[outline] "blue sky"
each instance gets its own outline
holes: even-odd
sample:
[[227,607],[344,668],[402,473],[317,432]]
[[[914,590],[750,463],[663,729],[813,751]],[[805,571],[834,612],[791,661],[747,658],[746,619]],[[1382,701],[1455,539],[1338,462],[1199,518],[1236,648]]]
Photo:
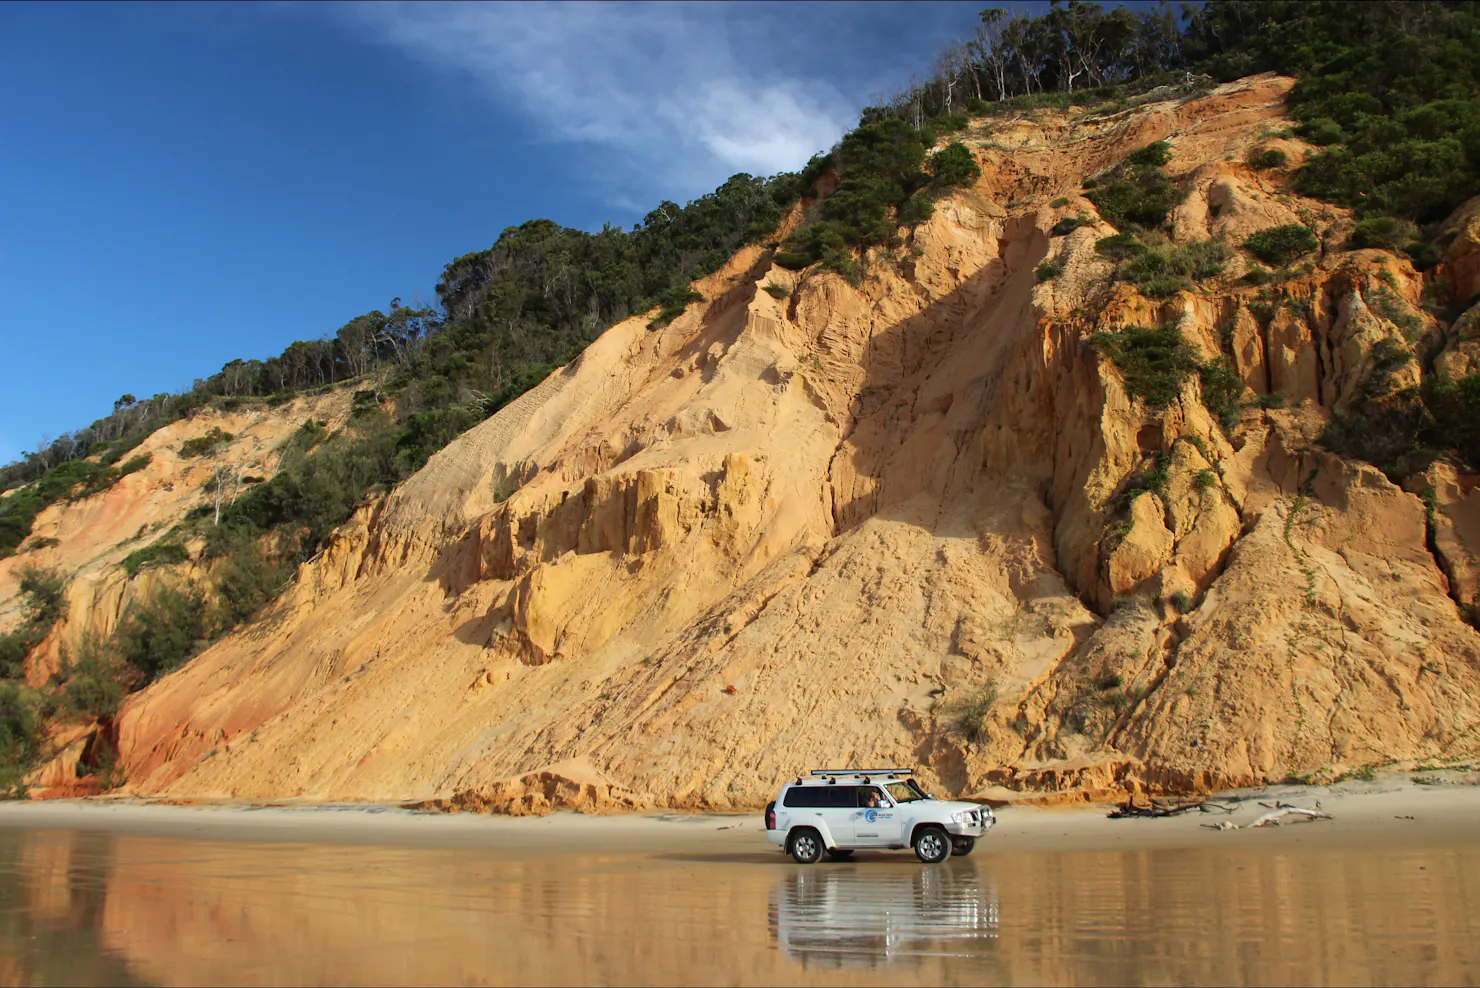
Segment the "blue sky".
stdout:
[[317,338],[394,297],[429,299],[442,266],[454,256],[488,246],[504,227],[538,216],[593,230],[606,221],[630,225],[663,198],[682,202],[705,193],[736,171],[764,174],[797,167],[836,140],[871,98],[922,75],[939,44],[970,31],[982,2],[922,4],[582,5],[373,4],[0,4],[0,287],[7,303],[0,319],[0,462],[107,413],[118,395],[180,390],[234,358],[265,358],[295,339]]

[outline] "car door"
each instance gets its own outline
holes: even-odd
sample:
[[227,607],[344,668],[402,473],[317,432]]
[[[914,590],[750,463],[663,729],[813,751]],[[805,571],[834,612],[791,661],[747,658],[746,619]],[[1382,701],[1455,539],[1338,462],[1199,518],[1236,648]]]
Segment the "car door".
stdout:
[[842,847],[856,846],[853,816],[857,806],[856,786],[848,785],[830,785],[817,788],[823,792],[821,814],[835,842]]
[[[899,843],[902,824],[902,812],[879,786],[857,786],[856,800],[857,805],[850,816],[853,845],[860,847],[886,847]],[[872,795],[876,805],[868,805],[868,795]]]

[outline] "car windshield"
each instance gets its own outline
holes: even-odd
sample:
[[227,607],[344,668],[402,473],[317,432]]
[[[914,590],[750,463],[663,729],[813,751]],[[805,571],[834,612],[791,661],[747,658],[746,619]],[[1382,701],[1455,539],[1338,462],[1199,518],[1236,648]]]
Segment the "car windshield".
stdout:
[[886,788],[892,798],[899,803],[904,803],[925,798],[918,788],[909,782],[891,782],[886,784]]

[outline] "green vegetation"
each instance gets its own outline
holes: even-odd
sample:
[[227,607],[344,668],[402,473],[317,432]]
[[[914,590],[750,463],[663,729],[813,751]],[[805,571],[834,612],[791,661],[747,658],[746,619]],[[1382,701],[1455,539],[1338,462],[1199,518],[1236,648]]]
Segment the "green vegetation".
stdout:
[[1193,488],[1199,491],[1204,491],[1218,487],[1219,479],[1217,473],[1211,469],[1203,469],[1194,477]]
[[0,558],[13,554],[29,536],[36,516],[48,506],[59,501],[78,500],[104,491],[123,477],[146,467],[150,458],[146,455],[132,458],[116,467],[86,460],[70,460],[47,472],[36,482],[17,491],[0,501]]
[[1287,224],[1262,230],[1246,238],[1243,248],[1271,267],[1283,267],[1302,256],[1318,249],[1320,245],[1318,238],[1310,229],[1300,224]]
[[1172,157],[1172,147],[1166,140],[1159,140],[1133,153],[1126,160],[1130,166],[1158,168],[1168,164]]
[[204,638],[207,629],[205,598],[196,588],[181,590],[161,585],[144,599],[136,602],[126,611],[110,643],[120,659],[139,673],[144,685],[181,665],[195,653],[197,641]]
[[1062,273],[1062,267],[1055,262],[1046,260],[1037,265],[1035,272],[1036,278],[1038,282],[1042,282],[1050,280]]
[[1128,327],[1116,333],[1098,332],[1090,338],[1091,346],[1111,359],[1120,372],[1128,394],[1143,400],[1153,409],[1164,408],[1176,400],[1183,382],[1196,368],[1196,362],[1187,351],[1180,333],[1173,328]]
[[1422,470],[1446,454],[1471,469],[1480,467],[1480,431],[1474,427],[1480,420],[1480,373],[1456,379],[1437,374],[1427,377],[1422,386],[1381,392],[1381,367],[1374,374],[1364,401],[1347,413],[1334,415],[1321,440],[1329,449],[1372,462],[1397,480]]
[[1358,222],[1347,244],[1348,249],[1383,249],[1406,255],[1418,270],[1427,270],[1437,264],[1440,258],[1440,252],[1437,244],[1425,238],[1419,226],[1411,221],[1390,216],[1379,215],[1366,218]]
[[1060,219],[1050,230],[1052,236],[1063,236],[1082,226],[1089,226],[1094,224],[1093,218],[1081,214]]
[[772,297],[778,300],[786,299],[790,295],[790,291],[786,286],[773,282],[768,282],[766,285],[762,286],[764,291]]
[[971,184],[981,172],[969,149],[959,142],[948,145],[926,161],[927,151],[938,135],[934,127],[915,128],[895,116],[864,123],[845,137],[829,159],[840,177],[837,189],[809,211],[807,221],[784,242],[775,262],[793,270],[821,261],[827,267],[847,274],[854,273],[852,252],[874,246],[892,247],[898,243],[897,227],[918,224],[931,216],[934,198],[954,186]]
[[1233,428],[1238,419],[1241,401],[1245,385],[1228,357],[1221,356],[1199,364],[1198,371],[1201,388],[1201,399],[1204,405],[1218,420],[1225,430]]
[[18,584],[25,603],[22,620],[16,628],[0,636],[0,678],[21,678],[24,659],[29,651],[44,639],[61,615],[65,585],[63,577],[55,571],[29,566],[20,570]]
[[1097,332],[1090,339],[1090,345],[1113,361],[1121,375],[1128,394],[1144,400],[1151,409],[1163,409],[1176,400],[1185,381],[1196,372],[1200,382],[1202,402],[1226,429],[1237,421],[1244,385],[1226,356],[1200,362],[1191,354],[1179,332],[1173,328],[1128,327],[1118,332]]
[[0,798],[22,798],[24,794],[23,777],[40,752],[43,735],[44,714],[40,694],[17,679],[0,679]]
[[1287,164],[1287,156],[1284,151],[1277,149],[1266,149],[1251,154],[1248,160],[1249,166],[1257,170],[1265,170],[1279,168],[1284,168]]
[[76,656],[64,656],[62,675],[64,682],[59,699],[62,710],[74,716],[106,721],[115,715],[126,691],[126,685],[133,677],[116,665],[95,635],[84,634]]
[[684,286],[679,286],[664,293],[660,298],[662,306],[657,316],[647,325],[651,329],[662,328],[684,313],[690,303],[706,301],[703,295]]
[[189,561],[189,553],[182,543],[166,539],[158,541],[128,554],[123,560],[121,564],[130,578],[136,577],[141,570],[148,567],[173,565]]
[[994,683],[989,681],[986,685],[943,705],[939,712],[940,719],[944,721],[947,730],[960,736],[970,743],[983,743],[991,739],[987,719],[998,698],[998,692]]
[[1160,166],[1170,159],[1169,146],[1162,140],[1133,154],[1123,163],[1105,175],[1097,178],[1095,187],[1085,194],[1106,221],[1123,231],[1132,226],[1154,230],[1166,223],[1169,214],[1179,197],[1169,178]]
[[932,184],[937,188],[945,188],[970,185],[980,177],[981,170],[970,150],[961,142],[953,142],[935,154],[931,160]]
[[1097,251],[1105,256],[1120,259],[1116,272],[1117,279],[1135,284],[1142,293],[1153,298],[1165,298],[1192,288],[1196,282],[1211,279],[1222,273],[1230,250],[1221,242],[1210,240],[1177,245],[1164,241],[1151,245],[1144,243],[1133,234],[1119,234],[1097,242]]
[[1409,342],[1416,342],[1423,334],[1425,325],[1421,316],[1409,306],[1407,302],[1391,291],[1385,288],[1377,288],[1369,293],[1367,300],[1370,309],[1376,314],[1397,326]]
[[1131,479],[1128,485],[1119,497],[1120,506],[1128,508],[1141,494],[1150,493],[1160,495],[1164,492],[1170,479],[1171,458],[1167,453],[1157,453],[1149,466]]
[[1179,613],[1187,613],[1194,609],[1194,602],[1190,595],[1183,591],[1176,591],[1167,599],[1171,606]]
[[28,653],[46,637],[62,615],[66,582],[58,572],[29,567],[19,571],[19,588],[24,599],[24,613],[20,626],[0,637],[0,799],[24,796],[23,777],[41,751],[47,707],[43,693],[26,686],[24,661]]
[[180,452],[183,457],[198,457],[211,454],[230,442],[235,437],[231,434],[223,432],[219,427],[213,427],[207,434],[188,440],[182,444]]

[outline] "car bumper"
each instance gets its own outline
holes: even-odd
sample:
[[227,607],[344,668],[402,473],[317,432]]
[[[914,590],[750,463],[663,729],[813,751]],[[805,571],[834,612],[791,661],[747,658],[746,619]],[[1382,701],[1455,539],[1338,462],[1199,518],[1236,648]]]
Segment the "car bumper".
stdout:
[[784,846],[786,837],[786,832],[781,830],[766,830],[766,840],[773,845]]
[[951,822],[946,825],[946,829],[950,835],[975,838],[983,836],[995,826],[995,817],[990,810],[985,808],[979,812],[974,814],[974,819],[964,822]]

